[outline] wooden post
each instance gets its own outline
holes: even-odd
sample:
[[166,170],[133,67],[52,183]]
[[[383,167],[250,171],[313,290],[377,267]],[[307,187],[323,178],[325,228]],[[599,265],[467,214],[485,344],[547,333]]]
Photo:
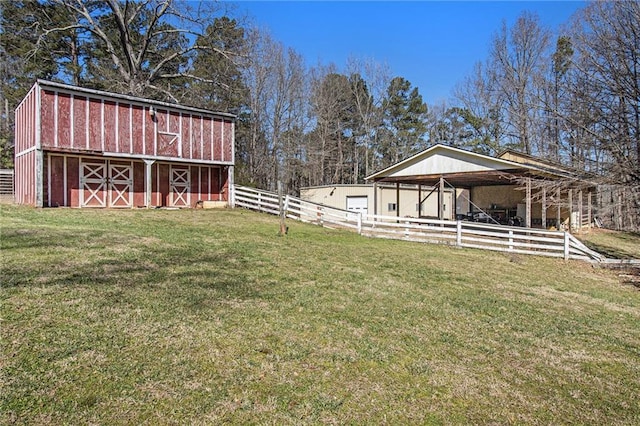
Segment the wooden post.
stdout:
[[556,226],[557,230],[561,230],[561,190],[559,187],[556,191],[557,195],[557,205],[556,222]]
[[587,209],[588,227],[591,228],[592,226],[592,193],[590,189],[587,195],[587,203],[588,201]]
[[568,221],[569,225],[570,232],[573,228],[573,219],[572,215],[573,211],[573,193],[572,189],[568,189],[568,207],[569,217]]
[[546,216],[547,210],[546,193],[546,189],[543,185],[542,192],[542,207],[541,216],[543,230],[547,228],[547,214]]
[[287,234],[287,231],[285,222],[285,218],[286,214],[284,206],[283,192],[282,183],[278,180],[278,192],[279,206],[280,226],[279,235],[283,235]]
[[422,217],[421,212],[422,205],[421,200],[421,184],[418,184],[418,218]]
[[152,166],[156,160],[151,160],[145,159],[144,162],[146,167],[145,168],[145,202],[147,208],[151,208],[152,202]]
[[578,219],[577,228],[580,232],[582,230],[582,226],[583,208],[583,195],[582,190],[579,190],[578,195]]
[[565,231],[564,234],[564,258],[565,260],[569,260],[570,252],[570,248],[569,233]]
[[456,225],[456,245],[457,247],[461,247],[462,245],[462,222],[461,220],[457,220]]
[[531,228],[531,178],[528,177],[526,180],[526,202],[525,225],[527,228]]

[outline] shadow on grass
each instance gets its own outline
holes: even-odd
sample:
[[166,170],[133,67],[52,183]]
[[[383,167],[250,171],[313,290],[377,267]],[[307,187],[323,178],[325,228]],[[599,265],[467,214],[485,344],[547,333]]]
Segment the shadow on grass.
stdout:
[[65,230],[48,230],[11,230],[3,232],[2,245],[3,255],[2,288],[48,287],[83,288],[98,287],[108,295],[106,303],[131,304],[143,297],[163,299],[169,304],[197,307],[214,300],[243,299],[260,298],[261,289],[269,283],[260,278],[260,274],[250,272],[266,262],[250,247],[236,244],[213,248],[200,247],[196,244],[168,244],[161,240],[150,244],[131,242],[118,245],[118,238],[99,231],[80,234]]
[[[610,243],[597,242],[586,240],[581,241],[589,248],[610,258],[619,259],[637,259],[638,257],[637,253],[631,252],[619,246],[614,246],[615,240]],[[637,241],[640,243],[640,234],[621,234],[616,236],[616,239],[634,243]]]

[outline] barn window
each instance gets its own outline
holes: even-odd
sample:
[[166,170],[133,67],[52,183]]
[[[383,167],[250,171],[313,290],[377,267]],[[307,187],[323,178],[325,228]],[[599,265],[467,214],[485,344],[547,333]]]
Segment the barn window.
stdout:
[[388,203],[388,211],[396,211],[397,207],[396,203]]

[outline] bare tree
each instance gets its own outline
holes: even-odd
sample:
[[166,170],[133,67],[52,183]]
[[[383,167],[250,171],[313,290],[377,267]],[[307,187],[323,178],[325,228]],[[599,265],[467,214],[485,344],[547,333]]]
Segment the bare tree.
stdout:
[[508,30],[505,22],[499,33],[495,36],[490,56],[490,65],[489,72],[493,80],[492,84],[502,102],[506,112],[504,126],[509,130],[508,134],[515,143],[516,147],[530,155],[539,142],[535,126],[539,121],[536,115],[540,110],[540,91],[543,85],[541,80],[546,62],[544,56],[548,47],[550,35],[549,31],[541,26],[536,15],[526,12],[517,19],[514,27]]
[[583,114],[577,119],[573,119],[571,123],[577,130],[589,135],[605,153],[607,183],[620,186],[620,202],[624,204],[620,209],[631,213],[627,228],[637,230],[640,225],[640,3],[633,1],[622,1],[610,2],[598,1],[589,4],[575,19],[572,35],[572,43],[577,53],[573,101]]
[[209,30],[219,12],[217,4],[208,2],[194,3],[171,0],[124,1],[108,0],[101,2],[88,2],[81,0],[51,0],[47,3],[65,11],[73,19],[40,22],[41,31],[35,50],[46,48],[48,40],[60,34],[73,34],[76,42],[71,44],[74,53],[73,82],[77,84],[81,81],[87,85],[100,85],[108,89],[139,96],[154,96],[176,101],[176,87],[171,83],[194,80],[215,82],[215,76],[194,75],[189,66],[198,53],[212,52],[229,57],[239,54],[214,43],[201,43],[202,40],[210,40],[213,35]]
[[291,49],[286,50],[281,43],[274,41],[268,33],[255,30],[251,35],[251,53],[247,61],[244,76],[249,94],[250,123],[246,143],[248,174],[254,179],[254,183],[264,188],[274,189],[278,179],[288,184],[286,189],[297,189],[299,184],[294,176],[299,176],[299,168],[295,171],[293,165],[298,163],[297,159],[303,159],[304,155],[299,149],[302,142],[302,135],[306,127],[306,103],[307,85],[303,60],[301,56]]

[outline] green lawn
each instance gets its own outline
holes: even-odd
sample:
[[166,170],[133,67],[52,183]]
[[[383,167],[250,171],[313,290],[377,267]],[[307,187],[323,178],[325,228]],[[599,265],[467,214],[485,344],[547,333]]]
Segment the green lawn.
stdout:
[[589,247],[611,258],[624,259],[640,259],[640,234],[636,233],[622,232],[618,232],[602,229],[593,228],[593,229],[583,234],[577,236]]
[[125,210],[28,209],[3,204],[0,217],[2,246],[0,424],[355,424],[640,424],[640,289],[622,283],[617,273],[584,263],[361,237],[354,234],[289,221],[289,235],[278,237],[278,218],[242,210]]

